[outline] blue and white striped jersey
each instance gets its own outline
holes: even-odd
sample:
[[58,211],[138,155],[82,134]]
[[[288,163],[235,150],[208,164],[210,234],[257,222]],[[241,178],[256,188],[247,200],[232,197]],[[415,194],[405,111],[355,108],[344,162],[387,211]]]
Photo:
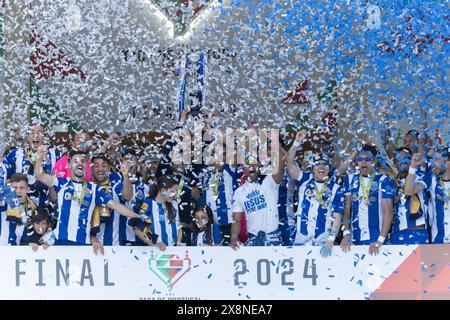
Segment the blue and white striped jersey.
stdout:
[[225,165],[223,172],[217,173],[209,173],[206,182],[206,187],[204,191],[207,205],[211,208],[214,216],[214,222],[220,225],[229,224],[233,222],[232,211],[232,201],[235,190],[238,188],[237,174],[235,170],[228,165]]
[[0,245],[19,245],[21,239],[24,232],[24,225],[19,225],[15,223],[11,222],[7,220],[7,205],[5,205],[0,207]]
[[53,186],[57,194],[58,221],[54,232],[58,240],[66,240],[82,244],[90,244],[90,234],[92,214],[96,205],[105,205],[113,198],[109,195],[97,185],[87,182],[79,183],[66,178],[54,177]]
[[[120,202],[136,213],[140,212],[141,207],[149,193],[149,186],[144,182],[142,178],[140,178],[135,182],[133,184],[133,196],[132,200],[128,201],[124,201],[123,199],[120,199]],[[124,241],[137,242],[141,243],[140,239],[136,235],[129,226],[128,223],[130,218],[121,215],[119,224],[120,234],[120,240],[123,244]]]
[[[22,224],[18,224],[16,221],[7,221],[7,213],[8,205],[0,206],[0,245],[20,245],[22,237],[26,236],[26,225],[34,211],[28,209],[27,213],[22,211]],[[22,205],[21,210],[26,210]]]
[[426,189],[430,194],[429,219],[431,227],[431,237],[432,243],[450,243],[450,181],[445,181],[435,175],[425,177],[421,181],[426,187]]
[[333,218],[333,213],[337,213],[342,214],[344,210],[344,196],[342,188],[334,179],[330,179],[324,182],[319,182],[314,179],[312,173],[302,173],[297,180],[299,199],[297,211],[297,228],[295,244],[303,244],[308,243],[315,244],[325,242],[327,237],[331,234]]
[[174,220],[170,222],[166,212],[163,204],[156,202],[154,198],[146,198],[141,207],[141,214],[143,214],[151,220],[150,229],[151,233],[158,236],[158,242],[163,242],[167,246],[173,246],[177,243],[178,237],[178,231],[181,227],[181,224],[179,220],[178,214],[176,210],[176,205],[173,206],[176,213]]
[[[410,228],[422,225],[426,227],[427,223],[428,201],[428,197],[425,190],[422,190],[413,196],[406,196],[404,193],[405,178],[394,180],[395,195],[394,202],[394,212],[392,233],[396,233]],[[416,179],[416,183],[419,183],[427,177],[418,177]]]
[[[110,214],[110,221],[101,223],[100,226],[100,230],[97,237],[102,244],[106,246],[117,246],[122,244],[122,239],[120,239],[120,225],[121,217],[126,218],[126,217],[114,212],[115,211],[109,208]],[[122,193],[123,189],[123,183],[119,181],[114,184],[111,180],[112,185],[109,188],[109,192],[108,192],[114,201],[119,203],[123,203]]]
[[[34,202],[40,206],[44,206],[48,198],[48,188],[40,182],[35,180],[34,175],[34,170],[35,156],[28,151],[21,147],[12,148],[2,161],[3,166],[7,171],[6,179],[10,179],[13,174],[16,173],[28,174],[30,189],[29,196]],[[44,169],[47,174],[51,174],[56,161],[60,158],[60,154],[58,150],[54,148],[49,148],[47,160],[44,164]]]
[[[34,174],[34,164],[36,160],[31,152],[27,151],[22,147],[16,147],[12,149],[8,153],[4,158],[2,163],[6,166],[7,170],[7,177],[8,179],[15,173],[29,174],[32,175]],[[44,168],[46,173],[51,174],[53,168],[56,162],[60,157],[59,151],[54,148],[49,148],[48,153],[48,158],[44,164]]]
[[[344,180],[344,191],[345,195],[351,196],[352,210],[352,225],[353,239],[356,245],[363,241],[376,241],[381,232],[383,217],[383,211],[381,203],[383,199],[394,199],[394,194],[393,181],[385,175],[376,174],[370,177],[363,177],[359,173],[347,175]],[[361,187],[361,180],[365,187]]]

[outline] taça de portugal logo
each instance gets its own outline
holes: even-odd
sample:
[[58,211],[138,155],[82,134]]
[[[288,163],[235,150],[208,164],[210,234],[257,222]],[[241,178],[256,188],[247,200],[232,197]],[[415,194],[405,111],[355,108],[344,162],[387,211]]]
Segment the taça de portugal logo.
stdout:
[[151,256],[148,262],[149,268],[159,279],[165,283],[170,291],[176,283],[190,270],[191,262],[187,251],[184,259],[180,258],[178,255],[165,253],[156,256],[154,251],[151,251]]

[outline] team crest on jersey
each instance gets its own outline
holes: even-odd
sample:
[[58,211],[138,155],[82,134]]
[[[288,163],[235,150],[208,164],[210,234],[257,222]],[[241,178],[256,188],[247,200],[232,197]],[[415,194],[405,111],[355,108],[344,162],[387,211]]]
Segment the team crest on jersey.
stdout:
[[378,190],[378,184],[374,183],[373,183],[370,190],[374,192],[377,192]]
[[139,190],[136,195],[136,197],[139,201],[140,200],[144,199],[144,195],[142,191],[143,190]]
[[67,192],[66,192],[64,196],[64,199],[69,201],[70,199],[71,201],[72,197],[71,193]]
[[181,259],[178,255],[174,254],[164,253],[155,253],[152,249],[150,258],[148,261],[148,267],[161,281],[165,283],[169,290],[173,289],[174,285],[190,270],[191,262],[188,251],[186,251],[185,259]]
[[309,198],[312,196],[312,190],[311,189],[307,189],[305,193],[305,196]]

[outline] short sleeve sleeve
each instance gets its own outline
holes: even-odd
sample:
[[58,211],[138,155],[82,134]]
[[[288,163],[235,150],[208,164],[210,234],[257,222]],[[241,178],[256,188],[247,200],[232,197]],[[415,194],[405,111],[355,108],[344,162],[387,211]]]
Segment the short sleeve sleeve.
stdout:
[[53,176],[52,186],[58,194],[58,192],[62,189],[60,188],[68,182],[68,180],[67,179],[59,177]]
[[241,194],[242,193],[242,189],[238,188],[234,194],[233,196],[232,207],[232,212],[243,212],[245,211],[243,206]]
[[105,191],[105,189],[96,185],[96,192],[95,201],[96,205],[105,205],[110,201],[112,200],[112,196]]
[[302,171],[301,170],[299,176],[296,180],[297,184],[297,186],[299,186],[306,182],[306,181],[310,180],[311,176],[311,173],[308,172],[306,173]]
[[393,180],[387,177],[382,181],[381,185],[382,191],[382,198],[385,199],[393,199],[395,196],[395,192],[394,187]]
[[262,184],[266,187],[271,190],[278,191],[279,186],[280,185],[276,183],[273,178],[272,175],[269,175],[265,177],[263,182]]
[[427,173],[417,174],[415,182],[415,184],[419,184],[423,186],[426,191],[430,191],[431,187],[431,183],[432,177],[430,173],[428,171]]
[[339,186],[337,190],[333,199],[332,206],[332,212],[338,213],[342,214],[344,211],[344,193],[342,187]]

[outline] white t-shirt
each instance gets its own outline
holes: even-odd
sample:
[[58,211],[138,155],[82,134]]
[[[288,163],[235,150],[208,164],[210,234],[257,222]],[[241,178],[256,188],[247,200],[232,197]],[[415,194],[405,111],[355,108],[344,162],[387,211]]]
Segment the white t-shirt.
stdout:
[[279,225],[278,202],[278,194],[279,185],[273,180],[272,176],[266,176],[261,184],[248,181],[236,190],[233,199],[233,212],[245,212],[247,223],[247,231],[252,234],[257,235],[259,231],[263,231],[269,233],[277,230]]

